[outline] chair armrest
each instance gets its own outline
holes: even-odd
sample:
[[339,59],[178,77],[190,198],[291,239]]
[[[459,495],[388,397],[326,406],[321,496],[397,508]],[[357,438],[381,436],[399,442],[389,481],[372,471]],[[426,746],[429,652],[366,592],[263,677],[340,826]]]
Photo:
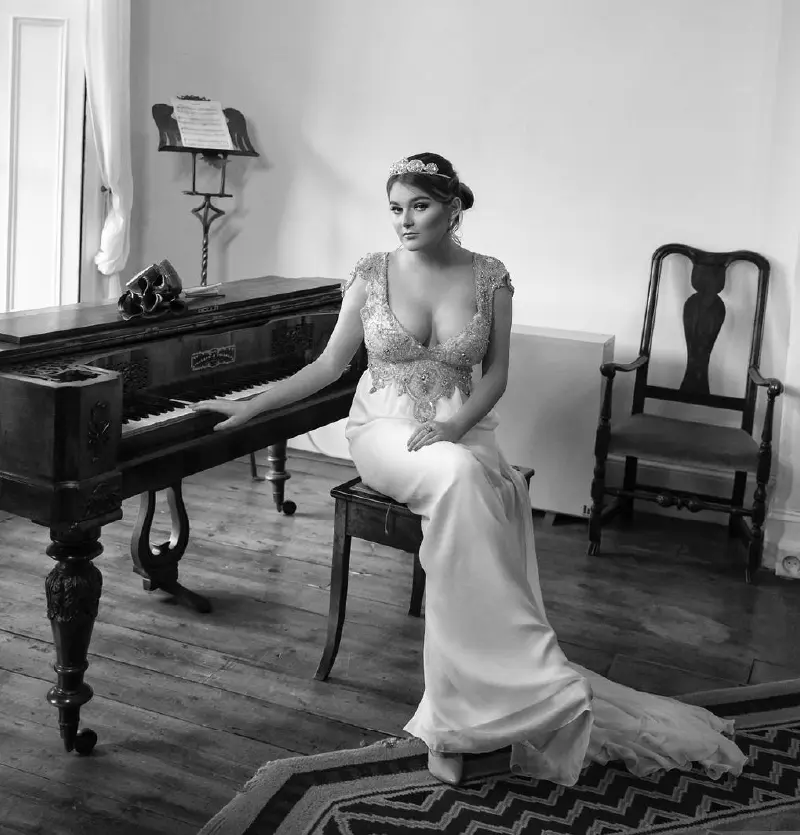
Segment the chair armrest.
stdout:
[[601,373],[604,377],[611,378],[618,372],[629,372],[637,370],[649,362],[649,357],[641,354],[637,359],[629,363],[620,363],[614,362],[604,363],[600,368]]
[[763,377],[755,366],[751,366],[748,371],[750,380],[757,386],[767,388],[768,392],[773,398],[781,395],[784,391],[784,385],[776,378],[767,378]]

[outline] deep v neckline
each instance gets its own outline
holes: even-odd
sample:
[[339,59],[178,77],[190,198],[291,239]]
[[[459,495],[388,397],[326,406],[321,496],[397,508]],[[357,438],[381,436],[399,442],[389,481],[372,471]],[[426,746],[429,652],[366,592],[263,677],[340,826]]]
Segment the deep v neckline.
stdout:
[[478,273],[476,253],[471,254],[471,263],[476,302],[476,311],[461,331],[445,340],[432,346],[426,345],[422,342],[402,324],[392,309],[389,300],[388,273],[390,252],[386,252],[384,258],[383,281],[383,303],[390,317],[398,328],[421,349],[431,352],[460,338],[473,326],[480,314],[480,297],[478,283]]

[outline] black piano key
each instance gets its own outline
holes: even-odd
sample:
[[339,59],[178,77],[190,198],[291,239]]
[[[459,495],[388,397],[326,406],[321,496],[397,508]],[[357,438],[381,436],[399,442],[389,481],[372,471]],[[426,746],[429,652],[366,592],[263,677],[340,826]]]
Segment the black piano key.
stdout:
[[123,423],[141,419],[148,417],[166,414],[181,407],[172,403],[166,398],[156,396],[149,394],[137,394],[136,398],[125,403],[123,410]]

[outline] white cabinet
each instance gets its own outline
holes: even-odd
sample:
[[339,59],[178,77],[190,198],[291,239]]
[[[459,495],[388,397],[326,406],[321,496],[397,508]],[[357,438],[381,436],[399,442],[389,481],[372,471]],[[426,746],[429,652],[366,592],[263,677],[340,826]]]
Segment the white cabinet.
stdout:
[[613,360],[614,339],[612,335],[515,325],[512,330],[509,377],[506,391],[496,407],[500,422],[497,432],[498,441],[509,463],[536,468],[531,484],[531,503],[533,508],[571,516],[587,516],[590,505],[590,488],[594,462],[593,449],[602,393],[601,364]]

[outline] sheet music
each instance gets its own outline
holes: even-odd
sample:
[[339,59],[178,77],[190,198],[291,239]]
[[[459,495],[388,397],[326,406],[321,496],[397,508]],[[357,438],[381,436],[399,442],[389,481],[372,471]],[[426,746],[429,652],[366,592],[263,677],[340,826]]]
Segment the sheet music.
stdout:
[[234,150],[226,118],[219,101],[199,101],[174,98],[170,101],[174,110],[174,115],[179,127],[182,142],[185,147],[213,150]]

